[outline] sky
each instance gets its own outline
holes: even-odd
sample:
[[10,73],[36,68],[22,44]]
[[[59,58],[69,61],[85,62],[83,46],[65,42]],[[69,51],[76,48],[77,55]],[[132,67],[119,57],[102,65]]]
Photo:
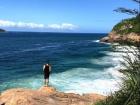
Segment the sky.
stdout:
[[132,15],[123,14],[114,12],[113,10],[119,7],[135,8],[139,8],[139,7],[136,3],[131,0],[0,0],[0,28],[5,29],[9,31],[25,31],[56,32],[78,32],[97,33],[101,32],[104,33],[109,32],[115,24],[119,22],[123,19],[133,17]]

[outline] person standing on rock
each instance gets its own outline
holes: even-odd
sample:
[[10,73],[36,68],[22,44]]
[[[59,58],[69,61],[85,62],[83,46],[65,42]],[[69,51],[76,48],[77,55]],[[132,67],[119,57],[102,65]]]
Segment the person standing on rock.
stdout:
[[43,64],[44,77],[44,85],[46,86],[47,85],[48,87],[49,81],[49,77],[51,70],[51,65],[47,64],[45,64],[44,66]]

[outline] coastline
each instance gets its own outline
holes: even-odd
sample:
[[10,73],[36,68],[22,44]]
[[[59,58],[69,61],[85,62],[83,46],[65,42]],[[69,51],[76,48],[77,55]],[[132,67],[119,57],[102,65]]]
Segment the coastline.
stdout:
[[[96,93],[106,95],[110,93],[112,89],[112,91],[116,90],[116,83],[115,81],[116,75],[114,75],[114,71],[115,73],[117,68],[118,63],[116,59],[118,59],[118,56],[113,56],[115,55],[110,45],[101,43],[97,40],[104,36],[105,35],[100,34],[100,36],[95,34],[91,35],[87,34],[83,35],[78,34],[75,39],[75,34],[71,36],[65,35],[66,36],[63,40],[59,42],[60,41],[54,43],[54,41],[47,43],[46,43],[48,38],[46,34],[43,33],[42,37],[40,37],[40,41],[38,40],[38,36],[34,35],[32,42],[30,41],[26,41],[28,33],[27,35],[21,37],[22,41],[22,42],[19,43],[15,41],[18,40],[19,36],[24,34],[25,33],[16,33],[11,35],[15,35],[17,34],[17,38],[16,36],[10,36],[10,32],[8,36],[9,37],[2,37],[1,40],[5,40],[5,42],[8,38],[15,37],[11,40],[13,40],[12,48],[9,46],[10,51],[6,51],[0,54],[0,56],[6,60],[12,61],[17,59],[21,60],[15,65],[11,64],[9,64],[10,67],[8,68],[6,63],[4,62],[3,61],[3,66],[1,66],[11,70],[7,71],[9,70],[0,69],[4,74],[2,75],[6,75],[6,73],[13,73],[10,78],[12,79],[7,79],[2,78],[2,82],[0,86],[0,91],[2,91],[6,89],[15,88],[21,88],[23,87],[32,89],[36,89],[42,86],[43,84],[43,80],[41,72],[41,68],[42,64],[44,61],[44,57],[48,56],[57,61],[53,61],[55,65],[54,69],[53,67],[53,72],[50,77],[50,85],[56,88],[60,91],[69,93],[69,92],[81,94],[86,93]],[[49,33],[49,37],[54,40],[55,39],[56,41],[61,39],[65,36],[60,36],[56,35],[56,38],[50,34]],[[18,44],[20,49],[21,50],[17,50],[13,51],[13,48],[18,47]],[[29,44],[30,48],[22,47],[24,48],[21,47],[26,45],[24,44]],[[21,70],[20,71],[20,66],[27,66]],[[18,75],[18,78],[15,78],[14,75]],[[47,49],[51,49],[48,53]],[[63,53],[61,49],[65,49],[63,51]],[[112,65],[111,62],[115,62]],[[7,56],[9,56],[8,60],[7,57]],[[16,71],[17,72],[12,72],[12,71]],[[55,51],[55,55],[54,57],[54,53]],[[22,61],[22,59],[24,60],[26,61]],[[31,33],[28,34],[31,35]],[[5,45],[5,43],[2,44]],[[105,85],[108,84],[108,86]],[[64,43],[62,42],[65,41]],[[24,42],[23,44],[21,43]],[[79,50],[77,51],[74,50]],[[43,53],[44,55],[41,54]],[[35,65],[34,63],[35,60]]]
[[100,42],[113,43],[117,42],[118,43],[125,43],[123,42],[132,43],[140,43],[140,34],[134,33],[133,32],[125,35],[117,34],[117,32],[113,31],[109,33],[108,36],[104,37],[100,39]]
[[[85,84],[81,84],[79,85],[82,87],[87,89],[89,85],[90,86],[92,87],[90,88],[94,88],[95,85],[95,87],[97,86],[100,87],[101,90],[104,89],[104,88],[107,84],[107,87],[112,86],[112,85],[111,82],[116,83],[115,79],[113,80],[115,81],[107,81],[108,79],[105,80],[101,79],[101,81],[96,80],[98,81],[93,81],[92,80],[93,84],[90,82],[88,84],[88,81],[81,82],[84,83]],[[111,52],[107,51],[106,52],[105,54],[110,55],[112,56],[107,56],[107,59],[103,58],[104,59],[100,58],[102,59],[90,59],[90,62],[93,63],[98,63],[96,64],[100,63],[98,64],[102,63],[99,61],[103,61],[104,63],[108,63],[113,61],[110,61],[112,58],[114,62],[117,61],[118,63],[118,58],[120,57],[119,52],[116,57],[116,53]],[[116,70],[120,69],[120,65],[117,65],[117,63],[114,67],[110,68],[109,69],[105,71],[104,69],[103,74],[99,74],[101,75],[106,74],[111,74],[111,76],[115,76],[113,78],[119,78],[117,77],[121,75],[117,73],[119,72]],[[71,70],[63,73],[66,73],[62,75],[70,74],[68,73],[75,71],[75,69]],[[65,94],[68,95],[66,94],[71,94],[71,93],[75,95],[77,93],[73,92],[69,93],[61,92],[62,93],[65,95]],[[97,41],[99,40],[95,40],[96,43],[101,43]],[[107,61],[108,62],[104,62],[104,60],[109,60],[109,62]],[[78,97],[81,96],[79,97],[83,97],[83,95],[78,95]],[[116,84],[114,84],[114,88],[113,86],[112,88],[114,89],[115,85],[116,87]],[[24,93],[24,89],[22,90],[17,90],[19,91],[23,91]],[[94,94],[94,92],[90,92],[92,93],[88,93],[90,94]],[[3,93],[2,91],[2,94],[6,92],[5,90]],[[97,85],[94,84],[94,83],[98,83]],[[82,68],[80,68],[76,69],[77,70]],[[105,85],[102,85],[103,82]],[[74,85],[75,87],[78,85]],[[58,80],[56,83],[59,82]],[[82,72],[84,70],[83,68]],[[53,82],[55,82],[54,79]],[[17,82],[20,83],[20,81]],[[94,41],[89,41],[92,42]],[[30,90],[32,91],[31,88]],[[85,72],[87,72],[86,70]],[[102,82],[100,83],[98,82]],[[35,91],[37,91],[36,89]],[[82,91],[84,91],[83,89]],[[109,58],[111,59],[108,59]],[[35,81],[36,83],[36,80]],[[79,81],[78,82],[79,84]]]
[[[62,79],[60,78],[58,74],[53,74],[53,75],[50,79],[51,83],[51,87],[52,86],[56,88],[60,91],[68,93],[72,92],[73,93],[81,94],[86,93],[96,93],[104,95],[106,95],[110,94],[111,90],[114,92],[114,91],[118,90],[116,79],[118,80],[118,76],[120,76],[117,70],[120,68],[120,64],[118,64],[120,57],[119,52],[118,54],[113,52],[107,51],[104,53],[108,56],[98,59],[90,58],[89,60],[92,65],[94,64],[98,65],[101,64],[101,60],[103,64],[103,65],[107,65],[111,62],[114,62],[115,65],[106,69],[105,67],[103,71],[96,72],[92,71],[93,73],[94,74],[89,77],[93,76],[100,77],[96,79],[92,78],[90,80],[87,78],[83,80],[78,78],[73,78],[69,79],[69,78],[71,75],[72,72],[72,75],[79,75],[79,77],[84,76],[86,76],[87,70],[90,71],[92,70],[84,67],[83,67],[71,69],[62,73],[61,75]],[[35,89],[40,87],[42,83],[42,79],[40,78],[43,76],[38,76],[38,79],[34,78],[29,78],[25,80],[24,81],[19,79],[19,80],[9,82],[11,86],[11,88],[13,83],[15,87],[20,87],[21,84],[23,86],[21,87],[26,87],[28,88]],[[98,40],[93,41],[92,39],[90,42],[94,42],[99,43]],[[65,82],[61,81],[65,78],[67,82]],[[75,69],[78,72],[76,73],[75,74]],[[59,83],[64,83],[61,85],[57,83]],[[4,83],[0,85],[3,85],[7,83]],[[113,79],[110,79],[110,75],[111,77]],[[71,81],[73,81],[72,85],[71,82]],[[106,84],[108,84],[107,88],[106,85]],[[62,88],[59,86],[63,86]],[[105,75],[105,78],[101,78],[104,77]],[[67,85],[68,83],[69,85],[69,86]],[[57,79],[59,78],[60,80]],[[81,73],[82,71],[82,75]],[[108,76],[109,74],[109,78]],[[28,80],[28,84],[27,82]],[[35,87],[37,88],[34,88]],[[84,88],[81,88],[82,87]]]
[[[13,105],[22,105],[23,103],[27,103],[30,102],[30,104],[29,105],[47,105],[53,105],[59,103],[58,105],[73,105],[73,104],[77,105],[81,105],[80,103],[84,103],[83,105],[84,105],[97,102],[99,100],[105,99],[106,96],[99,94],[97,94],[93,92],[81,95],[78,94],[74,92],[68,93],[58,91],[52,87],[49,88],[43,87],[42,88],[38,90],[26,89],[21,89],[17,88],[13,89],[9,89],[5,91],[2,92],[0,96],[0,104],[6,103],[11,103],[10,104],[11,105],[15,104]],[[113,67],[115,68],[111,68],[109,69],[104,73],[108,73],[115,77],[114,81],[116,83],[115,79],[116,79],[121,76],[119,72],[117,71],[120,69],[120,65],[117,65]],[[122,53],[124,49],[122,47],[117,50],[121,49],[119,50],[121,51],[117,51],[117,56],[120,58],[120,52]],[[113,56],[111,57],[115,56],[116,56],[116,53],[111,52],[109,53],[106,54]],[[105,85],[107,85],[107,84],[111,86],[109,82],[103,81],[101,82],[105,82]],[[39,100],[43,100],[44,103],[41,103],[37,101]],[[114,58],[110,58],[118,62],[118,59]],[[77,100],[72,103],[72,101],[71,100]],[[98,42],[97,39],[95,42],[99,43]],[[21,104],[17,104],[20,101]],[[12,100],[17,100],[15,101],[10,101]],[[102,88],[102,85],[99,86]],[[114,86],[116,85],[115,83],[114,85]],[[101,81],[96,81],[99,82]],[[36,98],[35,100],[33,99]],[[12,103],[9,102],[14,102]],[[109,55],[108,57],[110,57]],[[112,88],[114,88],[113,86]],[[117,91],[116,89],[115,91]],[[7,97],[9,98],[6,98]],[[69,103],[71,104],[68,104]]]

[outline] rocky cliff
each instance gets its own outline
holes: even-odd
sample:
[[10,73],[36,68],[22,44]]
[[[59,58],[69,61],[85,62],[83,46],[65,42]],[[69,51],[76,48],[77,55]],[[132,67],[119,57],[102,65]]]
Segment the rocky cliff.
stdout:
[[0,105],[92,105],[96,102],[100,100],[106,99],[104,98],[106,97],[98,94],[86,94],[82,95],[71,93],[65,93],[56,91],[56,89],[52,87],[42,87],[38,90],[22,89],[21,88],[13,89],[8,90],[4,92],[0,95]]
[[140,34],[136,33],[131,32],[133,33],[129,33],[125,35],[123,35],[119,34],[114,31],[112,31],[112,33],[111,31],[107,37],[102,37],[104,38],[100,39],[100,42],[106,42],[110,43],[117,42],[132,42],[133,43],[138,42],[139,44],[140,40]]
[[139,15],[137,16],[129,19],[125,19],[120,22],[114,26],[112,30],[107,37],[102,38],[100,41],[103,42],[110,42],[108,43],[117,42],[123,42],[121,43],[129,42],[131,43],[140,42],[140,17]]

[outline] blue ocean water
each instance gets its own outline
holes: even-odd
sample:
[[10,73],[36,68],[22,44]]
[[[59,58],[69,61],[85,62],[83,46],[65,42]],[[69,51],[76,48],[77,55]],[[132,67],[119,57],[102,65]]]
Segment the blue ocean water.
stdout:
[[117,80],[119,75],[116,69],[120,66],[118,59],[119,55],[114,52],[112,47],[110,44],[102,43],[98,41],[101,37],[108,35],[99,33],[98,34],[76,33],[50,33],[28,32],[7,32],[5,33],[0,33],[0,92],[10,88],[14,88],[19,87],[36,89],[40,88],[43,84],[43,73],[42,66],[49,61],[52,66],[52,70],[50,78],[50,85],[53,86],[59,90],[65,92],[86,93],[97,92],[95,93],[105,94],[116,89],[117,89]]

